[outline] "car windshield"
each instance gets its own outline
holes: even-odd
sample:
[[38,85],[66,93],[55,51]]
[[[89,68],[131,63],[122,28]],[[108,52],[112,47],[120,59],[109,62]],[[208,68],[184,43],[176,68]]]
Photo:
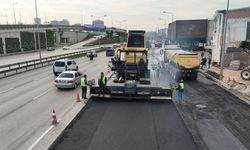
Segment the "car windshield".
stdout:
[[58,76],[61,78],[73,78],[73,74],[71,73],[63,73]]
[[58,67],[64,67],[65,66],[65,62],[57,61],[59,62],[55,62],[55,66]]

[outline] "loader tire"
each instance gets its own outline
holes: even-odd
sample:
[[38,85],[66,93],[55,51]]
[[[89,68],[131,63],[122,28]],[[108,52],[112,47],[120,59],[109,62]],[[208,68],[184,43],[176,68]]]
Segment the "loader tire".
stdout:
[[243,80],[250,80],[250,70],[246,69],[245,69],[241,71],[241,76]]

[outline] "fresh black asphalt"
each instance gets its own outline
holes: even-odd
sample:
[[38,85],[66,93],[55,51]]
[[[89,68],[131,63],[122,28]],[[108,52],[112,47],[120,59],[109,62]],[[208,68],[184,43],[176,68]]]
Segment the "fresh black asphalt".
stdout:
[[193,150],[198,149],[194,143],[191,135],[186,128],[174,105],[171,101],[165,102],[140,101],[114,100],[90,100],[89,102],[72,123],[67,128],[60,138],[58,139],[50,149],[56,150]]

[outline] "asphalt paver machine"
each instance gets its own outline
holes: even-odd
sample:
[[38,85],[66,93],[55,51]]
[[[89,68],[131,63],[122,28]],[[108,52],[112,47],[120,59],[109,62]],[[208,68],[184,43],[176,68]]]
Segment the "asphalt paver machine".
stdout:
[[128,32],[128,38],[126,46],[124,47],[117,48],[115,53],[116,53],[114,58],[111,58],[109,64],[112,74],[109,78],[107,85],[105,89],[100,89],[97,84],[92,86],[90,92],[91,97],[108,98],[114,98],[137,99],[151,99],[168,100],[172,98],[172,92],[171,88],[155,86],[151,85],[150,71],[148,68],[148,53],[149,49],[145,45],[145,31],[137,30],[133,30]]

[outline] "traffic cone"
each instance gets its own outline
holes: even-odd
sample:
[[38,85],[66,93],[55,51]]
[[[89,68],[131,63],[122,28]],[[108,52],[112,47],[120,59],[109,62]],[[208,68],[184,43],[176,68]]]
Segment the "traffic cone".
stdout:
[[53,108],[52,117],[52,124],[54,125],[58,123],[55,111]]
[[81,102],[79,93],[78,91],[76,98],[76,102]]

